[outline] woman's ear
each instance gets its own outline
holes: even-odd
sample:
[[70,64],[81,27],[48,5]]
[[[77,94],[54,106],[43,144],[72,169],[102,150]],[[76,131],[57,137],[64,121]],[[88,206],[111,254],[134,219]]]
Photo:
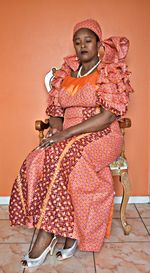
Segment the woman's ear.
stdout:
[[97,43],[97,48],[99,51],[101,44],[101,42],[99,40]]

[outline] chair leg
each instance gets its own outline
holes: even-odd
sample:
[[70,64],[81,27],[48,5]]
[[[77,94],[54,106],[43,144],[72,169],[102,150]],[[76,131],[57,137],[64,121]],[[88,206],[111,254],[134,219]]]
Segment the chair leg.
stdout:
[[40,132],[39,130],[39,143],[41,143],[41,142],[44,137],[44,133],[42,132],[45,130],[41,130]]
[[122,172],[121,177],[121,183],[123,187],[123,196],[120,210],[121,212],[121,221],[124,232],[125,235],[129,235],[130,232],[132,228],[131,229],[131,225],[128,224],[126,218],[126,209],[129,197],[130,191],[130,184],[128,174],[127,172]]

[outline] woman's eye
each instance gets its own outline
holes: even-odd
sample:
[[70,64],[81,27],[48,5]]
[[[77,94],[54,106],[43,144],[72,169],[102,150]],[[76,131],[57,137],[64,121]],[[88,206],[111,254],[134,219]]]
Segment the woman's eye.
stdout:
[[75,45],[79,45],[81,43],[79,42],[75,42]]
[[92,41],[90,40],[86,40],[86,43],[90,43]]

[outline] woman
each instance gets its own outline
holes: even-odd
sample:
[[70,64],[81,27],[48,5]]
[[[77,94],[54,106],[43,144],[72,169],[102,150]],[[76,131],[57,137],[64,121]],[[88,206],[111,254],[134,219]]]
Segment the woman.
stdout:
[[[40,146],[31,152],[24,162],[13,187],[10,203],[10,217],[11,225],[25,225],[29,227],[36,227],[39,231],[37,238],[30,253],[24,256],[22,264],[29,267],[36,266],[43,263],[48,253],[52,254],[59,235],[67,238],[63,249],[59,250],[56,254],[58,261],[71,257],[75,252],[77,245],[81,251],[99,251],[103,243],[105,237],[109,237],[112,219],[114,193],[113,182],[109,166],[120,154],[122,145],[122,136],[117,119],[126,113],[130,93],[132,89],[129,83],[129,73],[124,62],[128,49],[129,41],[124,37],[112,37],[102,42],[102,34],[100,26],[95,20],[88,19],[79,23],[74,27],[73,40],[76,55],[64,58],[64,62],[60,70],[56,71],[52,84],[52,90],[49,95],[49,100],[46,112],[48,114],[51,130]],[[104,46],[104,54],[102,58],[99,57],[100,46]]]

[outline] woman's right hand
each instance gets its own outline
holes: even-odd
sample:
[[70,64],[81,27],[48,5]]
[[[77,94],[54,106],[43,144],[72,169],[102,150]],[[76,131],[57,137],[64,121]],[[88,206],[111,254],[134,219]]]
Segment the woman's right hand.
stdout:
[[49,144],[50,146],[50,141],[51,137],[57,133],[58,135],[59,131],[59,130],[55,128],[50,128],[46,135],[42,140],[39,146],[37,147],[42,148],[48,145]]

